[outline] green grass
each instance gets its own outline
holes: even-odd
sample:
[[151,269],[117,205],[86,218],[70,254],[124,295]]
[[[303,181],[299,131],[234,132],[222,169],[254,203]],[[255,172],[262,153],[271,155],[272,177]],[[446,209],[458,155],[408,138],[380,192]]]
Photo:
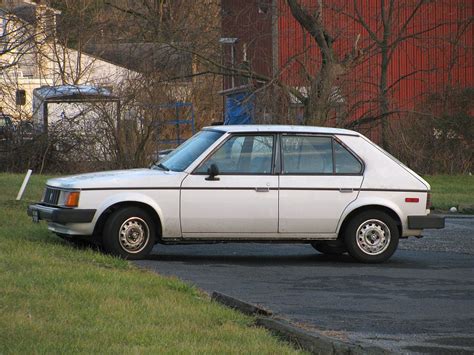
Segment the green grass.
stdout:
[[444,210],[449,210],[450,207],[457,206],[460,204],[474,204],[474,176],[462,175],[453,176],[447,175],[437,175],[433,176],[423,176],[431,184],[432,198],[432,204],[435,209]]
[[[32,176],[22,202],[15,201],[23,176],[11,174],[0,174],[0,353],[190,353],[292,353],[297,351],[281,342],[262,329],[253,326],[253,319],[228,309],[210,301],[207,295],[177,279],[162,277],[136,268],[126,261],[104,255],[89,249],[76,249],[47,231],[45,224],[33,224],[26,215],[26,206],[40,198],[46,177]],[[463,203],[474,203],[474,185],[472,176],[426,176],[432,187],[434,208],[445,209]]]
[[104,255],[89,249],[76,249],[47,231],[45,224],[33,224],[26,215],[26,206],[40,198],[46,177],[33,176],[28,187],[23,201],[17,202],[15,198],[23,177],[19,175],[0,174],[0,353],[191,353],[296,353],[295,349],[273,337],[267,331],[253,326],[253,319],[215,303],[199,290],[176,279],[163,277],[136,268],[126,261]]

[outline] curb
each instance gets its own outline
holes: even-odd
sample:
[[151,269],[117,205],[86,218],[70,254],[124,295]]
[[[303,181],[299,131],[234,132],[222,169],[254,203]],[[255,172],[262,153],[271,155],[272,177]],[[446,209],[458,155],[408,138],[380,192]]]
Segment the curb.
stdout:
[[319,354],[346,355],[350,354],[359,355],[365,354],[369,355],[386,354],[392,354],[392,352],[382,348],[374,346],[351,343],[342,341],[313,332],[309,332],[295,326],[284,320],[279,320],[268,318],[258,317],[256,321],[256,325],[264,327],[279,337],[313,354]]
[[389,350],[376,346],[347,342],[328,337],[315,331],[310,332],[296,326],[285,320],[272,317],[272,312],[254,305],[217,292],[213,292],[211,298],[215,301],[249,315],[257,316],[255,324],[265,328],[275,335],[293,344],[302,349],[314,354],[349,355],[347,354],[359,355],[366,354],[370,355],[383,354],[393,354]]

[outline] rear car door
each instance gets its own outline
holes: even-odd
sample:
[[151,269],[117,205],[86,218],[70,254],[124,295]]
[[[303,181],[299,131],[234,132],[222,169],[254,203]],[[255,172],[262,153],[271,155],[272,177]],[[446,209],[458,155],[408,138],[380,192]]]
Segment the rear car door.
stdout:
[[363,162],[357,157],[345,146],[334,137],[325,135],[281,134],[281,165],[279,207],[279,232],[283,234],[320,234],[330,236],[335,233],[339,219],[347,205],[357,198],[363,179]]

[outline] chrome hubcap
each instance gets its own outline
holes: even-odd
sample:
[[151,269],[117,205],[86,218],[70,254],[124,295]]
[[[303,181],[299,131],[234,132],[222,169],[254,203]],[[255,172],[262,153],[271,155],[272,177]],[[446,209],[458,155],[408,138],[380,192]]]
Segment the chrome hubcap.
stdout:
[[360,250],[369,255],[376,255],[380,254],[385,251],[388,247],[390,243],[391,235],[390,230],[387,225],[383,222],[375,219],[371,219],[362,223],[357,230],[356,235],[357,240],[357,244]]
[[119,241],[121,246],[126,252],[131,253],[138,253],[144,249],[149,239],[149,229],[147,223],[142,219],[138,217],[131,217],[124,222],[121,226],[119,232]]

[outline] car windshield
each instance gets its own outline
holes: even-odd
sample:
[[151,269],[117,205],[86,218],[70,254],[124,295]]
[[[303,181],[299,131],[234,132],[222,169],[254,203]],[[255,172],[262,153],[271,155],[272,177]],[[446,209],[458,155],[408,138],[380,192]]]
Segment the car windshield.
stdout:
[[192,137],[158,162],[152,165],[152,169],[158,169],[175,171],[180,172],[184,170],[193,162],[208,148],[222,136],[224,132],[205,130],[198,133]]

